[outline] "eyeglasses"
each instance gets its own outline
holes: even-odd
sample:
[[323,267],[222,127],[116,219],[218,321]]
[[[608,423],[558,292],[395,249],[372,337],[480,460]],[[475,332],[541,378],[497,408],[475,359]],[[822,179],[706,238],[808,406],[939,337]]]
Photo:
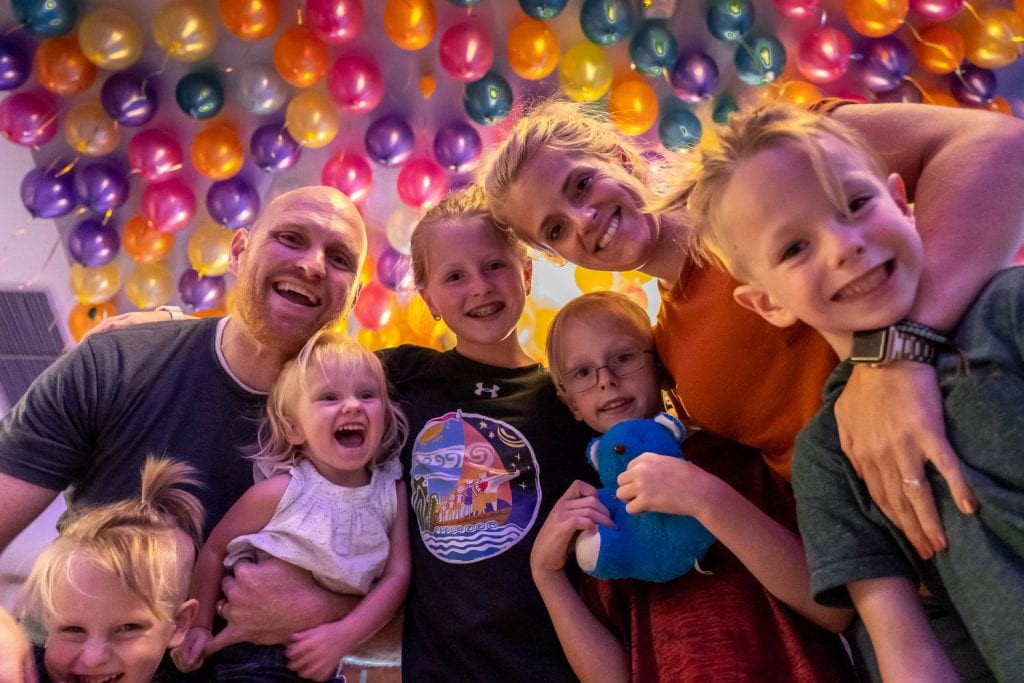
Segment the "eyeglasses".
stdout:
[[573,394],[581,393],[590,390],[598,384],[600,370],[606,369],[618,379],[641,370],[647,363],[647,357],[655,355],[652,350],[631,348],[616,353],[608,358],[605,365],[595,367],[591,365],[578,367],[568,372],[560,384],[561,389],[565,392]]

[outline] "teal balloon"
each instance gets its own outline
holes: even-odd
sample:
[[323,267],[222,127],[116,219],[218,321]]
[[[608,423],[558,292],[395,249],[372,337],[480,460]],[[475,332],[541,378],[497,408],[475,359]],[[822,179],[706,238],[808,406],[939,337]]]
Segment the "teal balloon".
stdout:
[[723,92],[714,101],[712,112],[712,119],[716,124],[723,125],[727,122],[729,116],[740,109],[735,99],[728,93]]
[[689,108],[676,105],[664,113],[659,123],[658,130],[659,137],[664,147],[671,150],[680,150],[694,147],[699,143],[702,132],[702,127],[698,118]]
[[567,4],[568,0],[519,0],[519,4],[524,12],[533,18],[543,20],[555,17],[561,13]]
[[482,78],[466,85],[464,100],[465,110],[472,120],[481,125],[492,125],[504,119],[511,110],[513,99],[513,92],[508,82],[498,73],[491,71]]
[[224,102],[224,93],[223,88],[218,78],[211,74],[203,72],[196,72],[185,75],[178,83],[175,90],[176,102],[184,113],[193,118],[200,119],[206,119],[214,116],[222,109]]
[[62,36],[71,31],[77,19],[77,7],[74,0],[12,0],[11,5],[13,13],[18,22],[23,25],[31,32],[47,38]]
[[634,68],[640,73],[649,76],[658,76],[672,68],[679,56],[678,44],[669,30],[667,21],[663,19],[650,19],[642,22],[630,42],[629,51]]
[[755,19],[755,12],[753,4],[748,0],[714,0],[707,10],[706,19],[708,30],[715,37],[726,42],[736,42],[743,39],[753,26]]
[[766,85],[776,80],[782,73],[786,63],[786,53],[783,44],[775,38],[770,36],[762,36],[741,43],[736,49],[734,61],[736,72],[739,78],[749,85],[758,86]]
[[609,45],[620,41],[630,34],[633,25],[634,17],[633,3],[628,0],[585,0],[580,10],[580,22],[582,30],[588,40],[599,45]]

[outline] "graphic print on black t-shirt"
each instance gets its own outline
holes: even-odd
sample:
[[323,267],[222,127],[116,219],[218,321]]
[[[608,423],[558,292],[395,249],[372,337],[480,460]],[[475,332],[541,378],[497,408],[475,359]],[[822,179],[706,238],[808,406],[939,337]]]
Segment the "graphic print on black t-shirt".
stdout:
[[540,499],[537,483],[537,463],[532,447],[518,430],[507,423],[481,415],[456,411],[428,421],[413,443],[410,474],[412,506],[424,545],[437,558],[450,563],[471,563],[499,555],[517,543],[531,528],[537,517]]

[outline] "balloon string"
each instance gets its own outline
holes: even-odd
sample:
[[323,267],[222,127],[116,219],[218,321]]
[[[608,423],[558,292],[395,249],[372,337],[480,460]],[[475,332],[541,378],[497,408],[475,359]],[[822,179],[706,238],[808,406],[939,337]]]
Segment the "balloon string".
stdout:
[[918,90],[927,103],[933,105],[937,104],[937,103],[933,96],[918,83],[915,79],[906,74],[903,78]]
[[18,23],[12,27],[3,34],[4,38],[8,36],[14,32],[26,27],[25,23]]
[[303,24],[303,20],[302,7],[301,3],[297,2],[296,5],[296,18],[297,24],[301,26]]
[[968,2],[964,2],[964,6],[968,11],[979,23],[983,23],[982,19],[972,5]]
[[145,89],[148,82],[152,77],[162,74],[169,62],[170,56],[170,52],[166,52],[159,68],[155,71],[146,75],[142,80],[140,87],[140,92],[145,93]]
[[26,281],[18,285],[17,289],[20,291],[32,286],[39,280],[43,273],[49,265],[53,258],[57,249],[61,242],[60,236],[58,235],[53,244],[47,256],[42,265],[34,275]]

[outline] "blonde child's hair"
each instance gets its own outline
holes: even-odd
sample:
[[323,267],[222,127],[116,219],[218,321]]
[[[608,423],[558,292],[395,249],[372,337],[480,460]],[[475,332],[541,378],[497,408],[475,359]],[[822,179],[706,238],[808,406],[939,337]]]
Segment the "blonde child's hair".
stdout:
[[821,185],[832,204],[845,215],[848,210],[841,183],[837,177],[825,146],[827,140],[837,141],[862,154],[879,177],[884,177],[883,163],[857,132],[828,115],[781,103],[773,103],[733,114],[719,136],[719,149],[704,149],[691,183],[680,192],[674,201],[685,202],[690,215],[690,254],[697,260],[716,259],[740,280],[745,278],[743,266],[729,257],[722,238],[718,212],[720,199],[739,165],[762,151],[788,145],[794,147],[807,156]]
[[[494,226],[496,230],[500,229],[494,219],[483,191],[478,185],[470,185],[448,193],[436,206],[428,210],[413,230],[410,242],[413,278],[417,288],[424,287],[428,278],[427,245],[434,234],[455,222],[477,220]],[[513,235],[504,231],[507,238],[510,249],[521,262],[525,262],[527,258],[526,244]]]
[[153,614],[165,618],[173,618],[187,597],[196,553],[202,542],[203,510],[198,498],[183,487],[199,487],[195,468],[180,462],[151,456],[146,459],[141,476],[141,492],[137,497],[85,510],[65,527],[58,538],[41,553],[32,569],[24,588],[21,603],[23,612],[45,622],[56,613],[55,594],[60,585],[75,584],[74,568],[78,562],[85,561],[119,579],[124,589],[139,598]]
[[407,419],[397,404],[389,397],[388,384],[380,360],[351,337],[329,330],[321,330],[308,341],[296,357],[284,365],[268,396],[266,414],[259,428],[258,450],[252,456],[257,463],[268,465],[272,468],[292,466],[305,457],[302,446],[291,444],[287,438],[287,420],[301,392],[308,391],[310,372],[318,372],[325,376],[330,370],[350,374],[367,373],[373,377],[384,407],[385,429],[378,453],[370,464],[375,469],[398,455],[405,441],[408,430]]

